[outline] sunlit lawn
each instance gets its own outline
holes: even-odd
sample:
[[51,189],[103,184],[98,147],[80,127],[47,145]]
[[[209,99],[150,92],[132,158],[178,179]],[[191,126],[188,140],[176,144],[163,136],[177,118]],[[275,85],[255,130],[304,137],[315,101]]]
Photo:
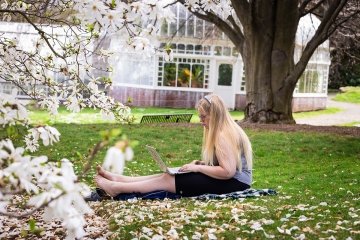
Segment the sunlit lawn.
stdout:
[[[297,132],[286,133],[282,132],[253,130],[245,129],[253,143],[254,155],[254,189],[272,188],[278,191],[278,195],[241,200],[221,200],[201,201],[189,199],[152,201],[103,202],[94,205],[95,211],[109,221],[113,239],[162,239],[158,235],[168,239],[177,239],[176,234],[182,239],[218,239],[262,239],[266,237],[281,239],[303,238],[310,239],[360,239],[360,193],[359,189],[360,163],[360,138],[324,134]],[[42,148],[38,154],[47,154],[52,161],[65,157],[72,160],[78,173],[82,173],[83,163],[79,156],[85,155],[90,148],[100,139],[98,131],[120,127],[129,138],[138,140],[140,144],[135,148],[135,159],[127,164],[125,175],[141,175],[159,173],[158,168],[144,147],[147,144],[154,145],[169,165],[178,166],[195,159],[199,159],[202,135],[202,127],[197,123],[173,125],[142,124],[124,125],[111,123],[91,124],[67,124],[58,122],[56,126],[62,134],[60,142],[49,148]],[[79,121],[98,121],[96,114],[89,111]],[[84,179],[93,186],[92,178],[94,174],[94,167]],[[93,166],[102,161],[106,151],[102,151],[96,158]],[[143,114],[146,110],[134,109],[134,114]],[[33,117],[35,122],[42,116],[34,112]],[[68,119],[70,117],[59,116],[57,120]],[[154,112],[160,113],[164,109],[158,109]],[[164,111],[169,114],[170,109]]]
[[[91,123],[115,123],[115,121],[104,120],[98,110],[88,109],[90,108],[84,109],[79,113],[72,113],[68,111],[63,107],[60,107],[58,115],[52,116],[46,111],[41,110],[37,109],[33,109],[30,113],[31,118],[33,123],[40,124],[70,123],[86,124]],[[147,114],[171,114],[192,113],[193,115],[190,122],[199,122],[199,118],[195,109],[164,108],[160,108],[150,107],[146,108],[134,107],[131,108],[131,112],[135,119],[134,123],[140,123],[141,117]],[[231,114],[235,120],[239,120],[243,119],[244,115],[242,111],[232,111]]]
[[360,104],[360,87],[346,87],[342,89],[345,90],[343,91],[345,92],[336,94],[336,95],[333,99],[333,100],[345,102],[355,103]]
[[341,126],[347,127],[360,126],[360,121],[355,121],[353,122],[352,122],[340,125]]
[[[41,110],[37,109],[33,109],[30,114],[33,123],[40,124],[72,123],[84,124],[93,123],[115,123],[115,121],[104,120],[98,110],[88,109],[90,108],[84,109],[79,113],[72,113],[68,111],[63,107],[60,107],[58,115],[54,116],[50,116],[48,112]],[[171,114],[192,113],[193,115],[191,119],[192,123],[199,123],[199,118],[195,109],[162,108],[150,107],[146,108],[134,107],[130,109],[135,120],[134,122],[135,124],[140,122],[142,116],[148,114]],[[324,114],[331,114],[342,111],[341,109],[335,108],[328,108],[328,109],[316,111],[294,113],[293,115],[295,119],[305,118],[312,117]],[[243,111],[231,111],[230,113],[235,120],[240,120],[244,118],[244,115]]]

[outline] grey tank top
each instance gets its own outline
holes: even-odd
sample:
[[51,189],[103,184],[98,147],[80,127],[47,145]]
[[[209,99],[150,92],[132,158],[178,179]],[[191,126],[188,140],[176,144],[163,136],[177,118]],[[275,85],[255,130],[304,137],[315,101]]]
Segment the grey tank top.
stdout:
[[[237,180],[250,186],[251,186],[252,182],[252,170],[248,169],[247,163],[246,159],[244,155],[243,154],[241,158],[242,162],[242,168],[240,172],[238,169],[237,169],[233,178]],[[214,156],[214,165],[219,165],[216,156]]]
[[252,182],[252,170],[248,169],[247,162],[244,155],[243,154],[241,158],[242,162],[242,167],[241,171],[237,170],[233,178],[234,178],[239,181],[248,185],[251,186]]

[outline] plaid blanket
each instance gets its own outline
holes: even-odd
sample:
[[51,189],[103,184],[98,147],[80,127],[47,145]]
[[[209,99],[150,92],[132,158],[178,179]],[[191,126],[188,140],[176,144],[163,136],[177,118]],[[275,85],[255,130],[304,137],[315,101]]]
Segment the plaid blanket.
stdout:
[[[153,200],[166,199],[164,198],[171,199],[177,199],[181,198],[181,195],[165,191],[155,191],[147,193],[122,193],[112,198],[107,195],[102,189],[97,188],[96,190],[92,192],[89,196],[85,197],[85,201],[99,201],[107,199],[120,200],[118,201],[125,200],[134,199]],[[275,195],[278,193],[272,189],[246,189],[248,190],[235,192],[224,194],[205,194],[193,197],[190,198],[200,200],[219,199],[241,199],[246,198],[263,196],[270,195]]]
[[271,189],[247,189],[247,190],[235,192],[233,192],[225,194],[206,194],[195,197],[193,197],[200,200],[217,199],[237,199],[246,198],[263,196],[270,195],[276,195],[277,193],[275,190]]

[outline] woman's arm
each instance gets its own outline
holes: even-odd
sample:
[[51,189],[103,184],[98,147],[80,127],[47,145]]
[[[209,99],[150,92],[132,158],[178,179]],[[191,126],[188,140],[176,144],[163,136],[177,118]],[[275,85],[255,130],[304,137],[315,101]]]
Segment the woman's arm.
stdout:
[[214,178],[221,179],[230,179],[235,175],[237,162],[236,156],[234,155],[234,151],[230,148],[230,144],[227,144],[224,139],[220,139],[215,153],[219,164],[219,166],[212,166],[191,164],[187,164],[182,167],[179,171],[192,172],[200,172]]

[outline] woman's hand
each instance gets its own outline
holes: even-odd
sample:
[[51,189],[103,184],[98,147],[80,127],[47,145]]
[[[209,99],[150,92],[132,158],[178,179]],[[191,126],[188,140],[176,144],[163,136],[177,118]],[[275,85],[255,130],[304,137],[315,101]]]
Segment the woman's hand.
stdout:
[[181,172],[199,172],[200,165],[195,164],[193,163],[189,163],[191,164],[186,164],[182,166],[179,170]]
[[205,165],[205,163],[203,161],[199,160],[194,160],[190,163],[192,164],[199,165]]

